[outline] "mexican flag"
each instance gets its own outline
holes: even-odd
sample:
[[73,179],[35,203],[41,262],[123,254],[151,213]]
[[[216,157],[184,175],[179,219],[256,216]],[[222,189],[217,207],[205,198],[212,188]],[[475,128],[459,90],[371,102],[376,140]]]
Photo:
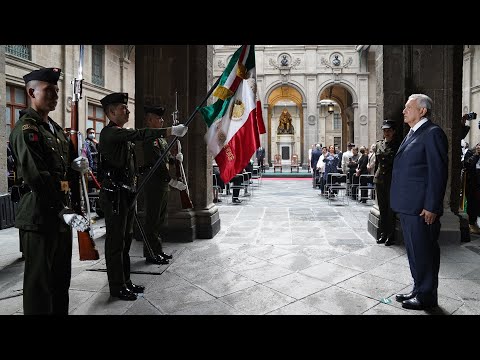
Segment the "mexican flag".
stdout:
[[245,168],[255,151],[260,145],[260,135],[266,132],[265,126],[262,115],[261,104],[257,94],[255,64],[255,54],[253,45],[244,45],[236,51],[222,75],[218,86],[213,93],[218,99],[215,103],[200,110],[207,124],[208,128],[205,138],[208,147],[215,158],[220,170],[220,176],[225,183],[229,182],[234,176]]

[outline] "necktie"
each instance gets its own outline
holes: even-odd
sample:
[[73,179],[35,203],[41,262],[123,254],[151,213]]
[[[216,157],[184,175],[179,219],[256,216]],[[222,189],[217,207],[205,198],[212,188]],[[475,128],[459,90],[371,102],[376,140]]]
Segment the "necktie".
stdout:
[[406,138],[407,140],[412,136],[414,132],[413,129],[410,129],[409,133],[408,133]]

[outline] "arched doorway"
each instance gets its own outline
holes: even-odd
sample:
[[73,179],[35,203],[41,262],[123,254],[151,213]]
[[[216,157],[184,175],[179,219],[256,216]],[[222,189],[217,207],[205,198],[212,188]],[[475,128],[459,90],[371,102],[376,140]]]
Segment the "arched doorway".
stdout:
[[269,138],[267,147],[269,163],[273,163],[274,155],[280,155],[282,160],[282,164],[289,165],[293,155],[297,155],[303,164],[304,131],[303,120],[304,116],[303,105],[303,97],[299,91],[293,87],[288,85],[281,85],[273,90],[268,97],[267,101],[268,107],[267,121]]
[[[354,101],[354,97],[350,90],[340,84],[331,84],[320,90],[319,97],[319,112],[318,116],[320,123],[320,138],[325,146],[333,145],[338,146],[340,151],[345,151],[348,142],[355,142],[355,127],[354,121],[355,109],[357,105]],[[333,108],[331,112],[329,106]]]

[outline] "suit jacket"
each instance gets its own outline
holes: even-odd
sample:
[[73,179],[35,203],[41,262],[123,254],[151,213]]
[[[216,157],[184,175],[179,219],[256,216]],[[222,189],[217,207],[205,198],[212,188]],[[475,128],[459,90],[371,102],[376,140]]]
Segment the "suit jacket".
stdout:
[[312,152],[311,159],[311,161],[310,165],[312,169],[315,169],[316,167],[316,165],[319,159],[322,154],[322,151],[319,149],[314,149]]
[[265,150],[262,146],[262,148],[257,149],[256,154],[256,158],[262,160],[264,159],[265,155]]
[[443,214],[443,203],[448,176],[448,140],[443,130],[437,125],[428,120],[407,140],[403,141],[397,152],[393,164],[392,179],[390,195],[391,207],[394,212],[412,215],[419,215],[423,208],[440,216]]
[[368,174],[367,166],[368,162],[368,156],[366,153],[359,158],[358,163],[357,170],[360,170],[360,175],[367,174]]

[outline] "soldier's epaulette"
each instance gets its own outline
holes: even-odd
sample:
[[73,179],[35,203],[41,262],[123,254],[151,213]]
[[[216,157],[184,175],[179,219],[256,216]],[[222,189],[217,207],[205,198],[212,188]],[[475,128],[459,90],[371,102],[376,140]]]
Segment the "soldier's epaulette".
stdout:
[[24,124],[22,127],[22,131],[31,130],[36,131],[34,132],[38,132],[38,128],[35,125],[31,124]]

